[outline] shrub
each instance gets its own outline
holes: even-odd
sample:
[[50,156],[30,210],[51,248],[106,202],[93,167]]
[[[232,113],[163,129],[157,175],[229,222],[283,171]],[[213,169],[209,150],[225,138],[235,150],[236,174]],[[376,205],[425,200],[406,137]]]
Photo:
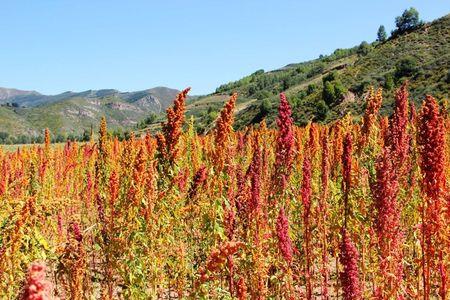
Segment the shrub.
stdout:
[[417,61],[414,57],[408,56],[398,61],[395,67],[395,75],[397,79],[401,78],[402,77],[409,77],[413,75],[418,69],[417,65],[418,65]]

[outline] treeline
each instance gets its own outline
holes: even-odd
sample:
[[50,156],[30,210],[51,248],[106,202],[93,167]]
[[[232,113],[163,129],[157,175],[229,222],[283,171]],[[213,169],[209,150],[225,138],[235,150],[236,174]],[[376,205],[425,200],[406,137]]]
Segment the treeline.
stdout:
[[22,107],[22,108],[26,106],[23,106],[16,102],[7,102],[3,104],[0,104],[0,106],[5,107],[10,107],[17,108]]
[[[0,144],[8,145],[21,144],[40,144],[44,143],[44,133],[37,135],[25,135],[23,134],[15,136],[10,134],[6,132],[0,132]],[[69,141],[86,142],[90,140],[92,134],[90,130],[85,130],[80,134],[69,133],[71,134],[57,134],[55,135],[51,134],[51,143],[63,143]],[[109,131],[108,135],[113,138],[117,138],[119,141],[128,140],[131,136],[132,130],[117,128],[117,129]],[[143,121],[140,126],[136,126],[137,129],[142,129],[146,127],[143,127],[145,122]]]
[[[6,132],[0,132],[0,144],[6,144],[10,145],[13,144],[40,144],[44,142],[44,133],[37,135],[25,135],[23,134],[15,136],[10,134]],[[72,141],[85,142],[90,140],[91,134],[91,130],[86,130],[82,132],[84,133],[78,135],[73,133],[65,134],[58,134],[51,137],[51,143],[61,143],[65,142],[69,140]]]

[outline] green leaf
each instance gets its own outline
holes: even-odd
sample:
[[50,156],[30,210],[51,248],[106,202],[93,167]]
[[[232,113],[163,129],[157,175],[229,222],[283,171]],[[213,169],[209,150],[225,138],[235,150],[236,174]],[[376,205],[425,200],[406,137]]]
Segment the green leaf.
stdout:
[[46,250],[50,250],[49,244],[48,243],[44,236],[42,235],[41,234],[39,231],[35,230],[35,237],[38,243]]

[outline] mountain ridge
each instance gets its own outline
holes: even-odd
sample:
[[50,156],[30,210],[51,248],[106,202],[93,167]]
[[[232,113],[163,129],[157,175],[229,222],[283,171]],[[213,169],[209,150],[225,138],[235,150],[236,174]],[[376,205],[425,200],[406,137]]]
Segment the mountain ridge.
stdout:
[[164,87],[155,87],[139,91],[131,92],[123,92],[113,89],[89,90],[78,92],[67,91],[56,95],[45,95],[35,92],[22,91],[17,89],[10,89],[2,88],[1,91],[14,90],[14,93],[3,93],[4,97],[0,101],[0,132],[5,136],[40,136],[45,128],[49,128],[53,135],[79,135],[97,124],[102,116],[107,117],[109,126],[112,130],[133,128],[151,114],[160,114],[171,105],[180,90]]
[[108,96],[119,95],[125,98],[131,98],[135,95],[142,94],[152,94],[160,96],[164,99],[164,102],[168,102],[167,97],[171,97],[179,91],[177,90],[161,86],[131,92],[129,91],[123,92],[116,89],[103,89],[95,90],[91,89],[79,92],[69,91],[51,95],[44,94],[34,91],[21,90],[16,88],[10,88],[0,87],[0,104],[14,103],[20,106],[28,106],[32,107],[53,102],[61,101],[76,97],[95,98],[99,98]]
[[0,87],[0,103],[1,103],[6,100],[20,96],[35,94],[35,95],[39,95],[41,94],[35,91],[22,90],[14,88],[10,88]]

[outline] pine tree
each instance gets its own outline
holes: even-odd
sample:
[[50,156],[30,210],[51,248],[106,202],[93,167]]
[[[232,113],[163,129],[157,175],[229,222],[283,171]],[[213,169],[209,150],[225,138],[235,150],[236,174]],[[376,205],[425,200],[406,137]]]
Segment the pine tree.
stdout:
[[382,42],[386,41],[387,37],[387,33],[386,33],[384,25],[380,25],[380,26],[377,33],[377,41]]

